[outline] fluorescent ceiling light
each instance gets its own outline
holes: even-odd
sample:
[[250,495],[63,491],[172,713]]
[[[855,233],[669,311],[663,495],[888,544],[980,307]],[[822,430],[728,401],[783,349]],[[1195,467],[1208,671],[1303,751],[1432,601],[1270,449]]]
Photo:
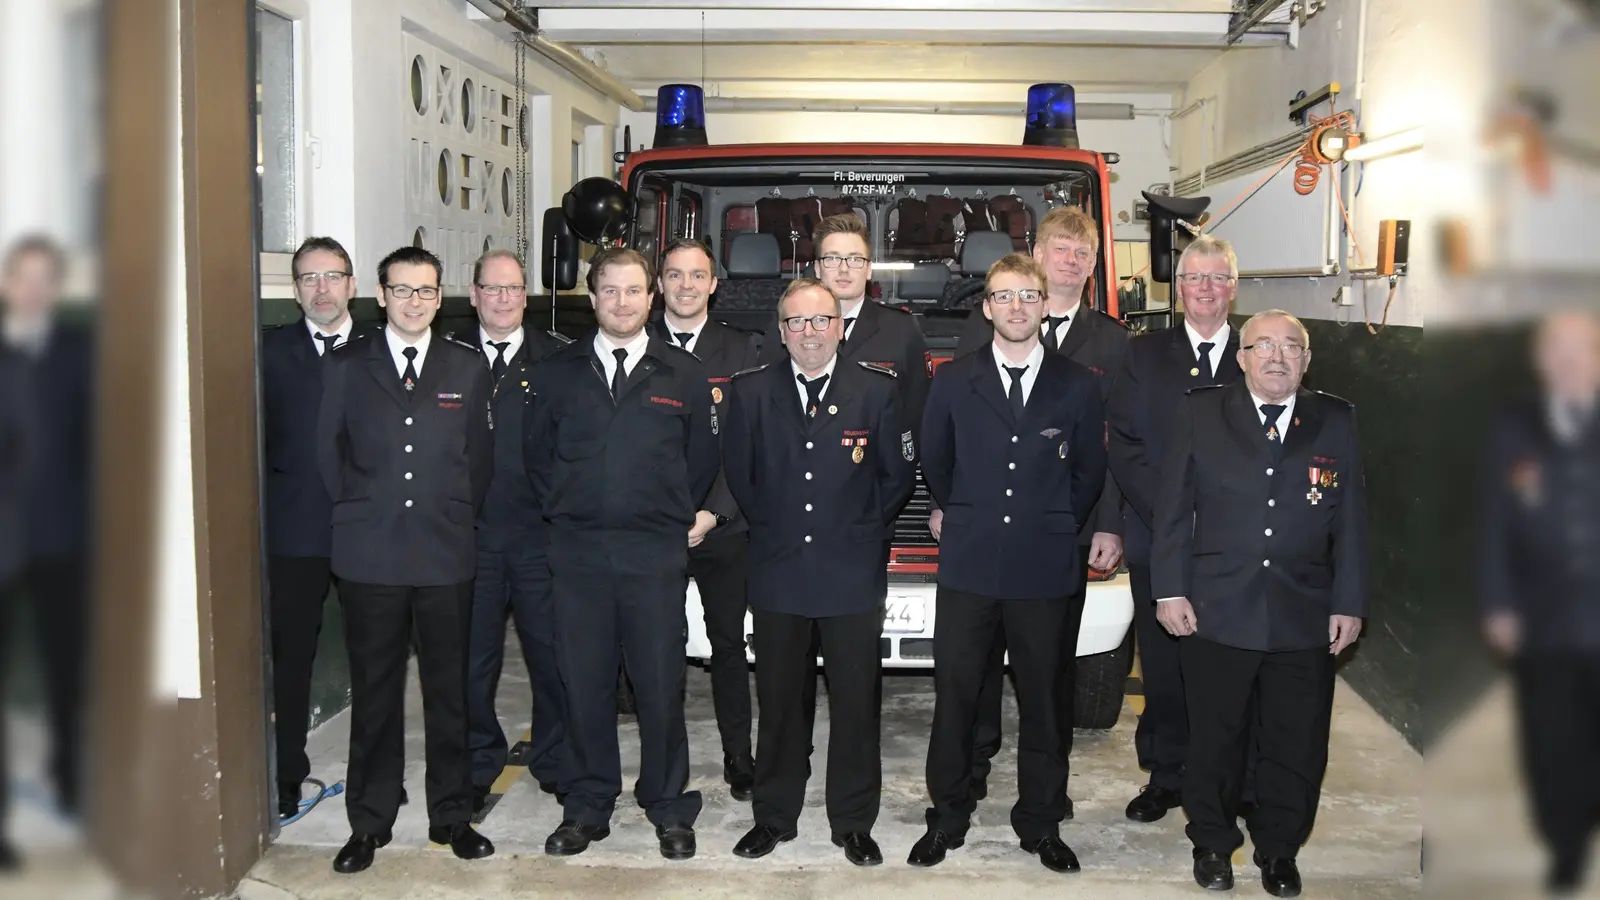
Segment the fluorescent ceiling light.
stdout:
[[1344,160],[1354,162],[1362,162],[1416,150],[1424,146],[1424,130],[1418,127],[1370,140],[1366,140],[1345,152]]

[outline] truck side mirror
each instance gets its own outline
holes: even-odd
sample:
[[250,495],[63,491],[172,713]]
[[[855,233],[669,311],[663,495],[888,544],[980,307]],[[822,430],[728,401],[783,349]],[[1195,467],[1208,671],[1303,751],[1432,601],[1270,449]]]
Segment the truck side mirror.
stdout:
[[578,262],[578,240],[573,233],[561,208],[552,206],[543,214],[543,228],[541,280],[545,290],[570,290],[575,288]]
[[1173,197],[1142,191],[1142,195],[1148,203],[1150,235],[1150,270],[1152,281],[1158,283],[1171,283],[1179,249],[1180,231],[1187,237],[1191,232],[1179,224],[1180,220],[1189,223],[1197,223],[1209,203],[1209,197]]

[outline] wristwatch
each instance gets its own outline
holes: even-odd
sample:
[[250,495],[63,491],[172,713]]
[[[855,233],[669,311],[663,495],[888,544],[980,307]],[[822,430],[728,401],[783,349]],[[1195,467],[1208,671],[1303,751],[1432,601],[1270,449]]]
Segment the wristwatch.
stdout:
[[715,527],[721,527],[729,523],[731,519],[719,513],[713,512],[715,523]]

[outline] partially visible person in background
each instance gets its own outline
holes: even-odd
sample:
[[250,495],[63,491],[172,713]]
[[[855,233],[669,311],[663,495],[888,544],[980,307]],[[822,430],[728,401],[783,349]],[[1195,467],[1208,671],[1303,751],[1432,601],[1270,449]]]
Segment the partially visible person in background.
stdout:
[[1540,385],[1538,396],[1505,411],[1492,429],[1486,457],[1480,569],[1485,634],[1491,646],[1510,660],[1519,708],[1523,762],[1535,822],[1551,858],[1546,887],[1557,893],[1575,892],[1582,883],[1592,837],[1600,821],[1600,627],[1600,431],[1596,419],[1600,397],[1600,317],[1572,310],[1548,315],[1535,334],[1533,354]]
[[[50,733],[48,770],[62,814],[76,818],[80,803],[81,725],[87,621],[86,578],[94,343],[87,329],[66,321],[59,311],[65,267],[65,255],[51,239],[35,236],[18,240],[6,254],[0,274],[5,359],[0,374],[7,396],[0,414],[0,559],[0,577],[6,584],[0,604],[0,680],[4,677],[19,626],[31,619],[33,654],[39,662]],[[7,846],[0,846],[0,865],[15,866],[16,858]],[[9,806],[8,788],[0,782],[0,818]],[[27,436],[28,451],[24,460],[15,441],[19,433]]]

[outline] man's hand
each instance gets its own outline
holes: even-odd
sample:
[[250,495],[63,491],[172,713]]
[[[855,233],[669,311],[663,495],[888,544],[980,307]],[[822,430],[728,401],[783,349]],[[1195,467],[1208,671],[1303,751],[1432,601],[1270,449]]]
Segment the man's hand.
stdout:
[[931,533],[935,540],[939,541],[941,535],[944,513],[942,509],[936,508],[931,511],[928,522]]
[[1164,629],[1174,636],[1181,637],[1194,634],[1197,629],[1197,618],[1192,606],[1186,597],[1178,597],[1157,602],[1157,619]]
[[1486,640],[1497,653],[1507,657],[1515,656],[1520,648],[1522,640],[1522,628],[1520,616],[1516,612],[1506,611],[1499,611],[1489,614],[1484,621],[1484,629]]
[[1332,615],[1329,620],[1330,654],[1336,655],[1355,642],[1360,633],[1362,626],[1362,619],[1357,617],[1340,615]]
[[700,544],[703,540],[706,534],[716,526],[716,515],[706,510],[701,510],[696,513],[695,525],[688,531],[688,546],[692,548]]
[[1093,535],[1090,547],[1089,565],[1096,570],[1103,572],[1115,571],[1122,557],[1122,539],[1119,535],[1103,532],[1097,532]]

